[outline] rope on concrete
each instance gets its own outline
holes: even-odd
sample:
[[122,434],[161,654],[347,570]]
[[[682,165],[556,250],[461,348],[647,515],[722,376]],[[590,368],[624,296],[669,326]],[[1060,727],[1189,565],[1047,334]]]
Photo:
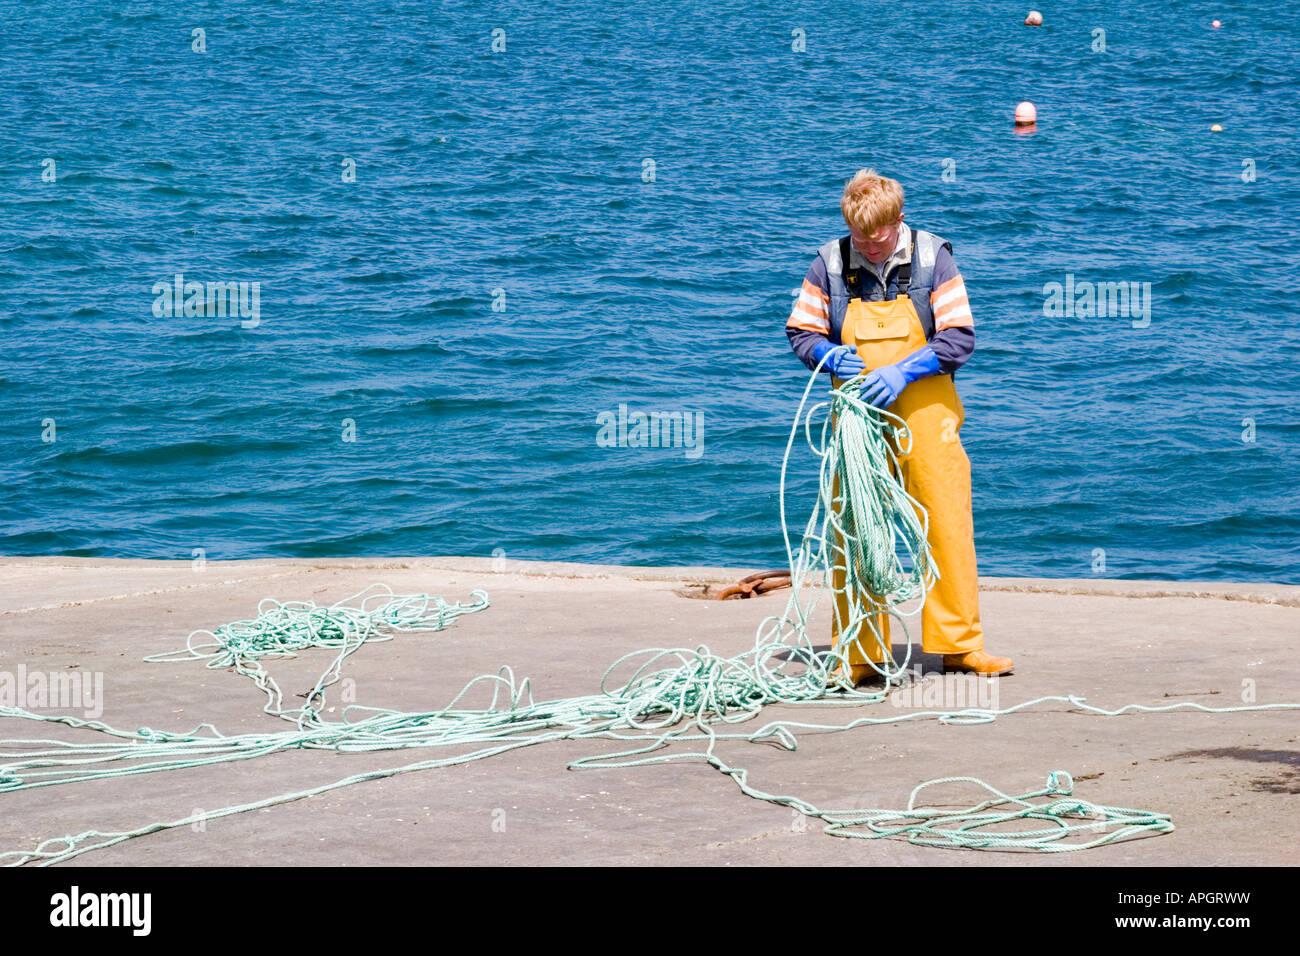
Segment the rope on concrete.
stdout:
[[[831,590],[835,535],[843,539],[848,579],[843,591],[852,613],[842,633],[873,632],[874,615],[887,612],[902,624],[918,612],[937,573],[928,552],[924,514],[900,486],[894,447],[905,453],[910,440],[902,421],[859,400],[854,381],[832,392],[828,401],[807,407],[817,373],[813,372],[791,430],[781,470],[781,515],[793,587],[785,612],[761,622],[751,651],[720,658],[707,648],[653,648],[626,655],[609,666],[595,695],[537,703],[528,680],[517,681],[509,667],[474,678],[443,708],[426,712],[407,712],[353,704],[343,708],[339,721],[325,719],[327,690],[339,681],[345,660],[363,646],[408,634],[440,631],[461,616],[488,608],[488,595],[476,590],[471,603],[455,604],[423,594],[397,594],[380,583],[330,606],[263,599],[254,618],[191,634],[184,649],[146,659],[155,662],[203,661],[208,668],[229,668],[249,679],[267,698],[262,710],[292,724],[286,731],[225,735],[206,722],[187,733],[116,729],[99,722],[0,707],[0,715],[67,725],[116,739],[96,744],[48,740],[0,740],[0,792],[205,766],[306,748],[344,753],[449,747],[447,756],[351,775],[320,786],[123,831],[91,831],[44,841],[33,850],[0,852],[7,865],[49,865],[158,831],[280,805],[361,782],[474,761],[524,747],[564,739],[614,740],[624,749],[573,760],[570,769],[640,766],[675,760],[701,760],[730,777],[743,793],[822,821],[828,835],[867,839],[905,837],[914,844],[957,848],[1066,852],[1173,829],[1167,814],[1095,805],[1073,797],[1073,782],[1065,771],[1052,771],[1045,789],[1012,797],[973,777],[942,778],[916,787],[905,810],[867,809],[823,810],[798,797],[767,793],[749,785],[747,770],[727,764],[715,751],[721,741],[771,742],[795,751],[797,730],[835,730],[921,719],[957,724],[982,723],[1042,703],[1061,703],[1106,716],[1187,708],[1216,713],[1300,707],[1296,704],[1212,708],[1187,702],[1151,707],[1135,704],[1108,712],[1076,697],[1043,697],[1004,709],[905,712],[829,725],[778,719],[750,733],[721,731],[755,719],[771,704],[855,707],[881,703],[906,674],[908,660],[882,670],[882,688],[856,689],[844,677],[847,646],[819,654],[806,626],[819,600]],[[791,450],[800,429],[820,460],[819,493],[796,552],[791,543],[784,499]],[[283,692],[263,663],[317,647],[336,653],[299,706],[286,706]],[[980,786],[995,797],[955,811],[915,805],[919,792],[955,782]],[[818,441],[812,441],[813,417],[829,407]],[[668,745],[703,742],[705,749],[685,751]],[[1023,821],[1046,821],[1050,826],[1024,829]],[[1067,839],[1097,832],[1093,840]]]

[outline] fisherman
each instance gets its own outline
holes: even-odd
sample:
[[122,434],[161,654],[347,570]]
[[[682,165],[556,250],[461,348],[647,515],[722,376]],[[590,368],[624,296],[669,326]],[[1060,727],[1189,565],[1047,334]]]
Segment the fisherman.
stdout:
[[[973,320],[965,288],[947,241],[903,223],[903,191],[899,182],[863,168],[847,183],[839,204],[850,234],[822,245],[804,280],[786,328],[792,349],[809,370],[824,360],[834,386],[861,375],[860,398],[905,420],[912,437],[910,452],[898,455],[904,489],[928,512],[928,544],[940,577],[928,593],[922,613],[922,650],[943,656],[945,670],[994,675],[1011,673],[1014,661],[986,653],[979,611],[969,460],[957,435],[965,415],[952,375],[968,360],[974,348]],[[849,676],[855,685],[869,678],[891,660],[888,614],[875,614],[879,640],[871,631],[872,621],[862,621],[847,635]],[[838,592],[832,630],[833,645],[839,647],[842,625],[850,621],[843,541],[837,541],[833,582]]]

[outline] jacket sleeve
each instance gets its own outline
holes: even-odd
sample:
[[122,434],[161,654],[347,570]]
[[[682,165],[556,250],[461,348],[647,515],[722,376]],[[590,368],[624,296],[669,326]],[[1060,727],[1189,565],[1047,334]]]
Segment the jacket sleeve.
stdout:
[[786,325],[786,333],[792,349],[803,364],[811,370],[817,366],[817,359],[812,356],[817,345],[823,342],[832,341],[830,325],[830,303],[825,263],[819,254],[809,269],[796,297]]
[[930,299],[935,325],[935,332],[929,344],[939,359],[939,374],[950,374],[965,364],[973,352],[975,336],[971,311],[964,283],[953,257],[946,246],[940,248],[936,256],[934,278]]

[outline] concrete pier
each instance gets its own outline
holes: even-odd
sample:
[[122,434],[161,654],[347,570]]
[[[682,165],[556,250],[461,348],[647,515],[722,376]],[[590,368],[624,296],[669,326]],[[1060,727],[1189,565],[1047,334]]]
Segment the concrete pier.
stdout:
[[[1052,769],[1072,773],[1078,797],[1089,802],[1170,813],[1177,831],[1067,855],[920,848],[899,840],[836,840],[783,807],[745,797],[730,779],[694,759],[631,769],[569,771],[568,760],[619,748],[612,741],[563,741],[526,748],[472,763],[367,782],[289,804],[145,836],[77,859],[83,865],[629,864],[1247,865],[1300,863],[1289,822],[1300,788],[1300,710],[1216,714],[1190,711],[1105,717],[1055,702],[1001,717],[990,725],[956,726],[921,720],[837,732],[799,731],[797,751],[733,740],[718,750],[761,790],[799,796],[821,807],[903,807],[917,783],[968,774],[1014,795],[1042,788]],[[344,665],[358,703],[415,711],[443,706],[471,677],[507,666],[531,680],[536,700],[591,694],[614,659],[637,648],[703,645],[728,657],[752,646],[759,621],[783,611],[789,592],[727,602],[693,599],[707,588],[733,582],[754,569],[617,567],[462,558],[423,558],[174,562],[55,558],[0,558],[0,672],[103,674],[102,720],[114,727],[185,731],[208,721],[227,734],[289,727],[261,712],[265,699],[245,677],[197,663],[145,664],[142,657],[183,646],[190,631],[255,616],[261,597],[333,603],[375,582],[461,601],[483,588],[493,605],[440,631],[367,646]],[[1300,587],[1245,584],[983,578],[982,613],[990,651],[1015,658],[1017,673],[996,682],[999,708],[1046,695],[1074,695],[1103,708],[1193,701],[1212,708],[1300,702]],[[208,767],[0,794],[0,850],[29,849],[50,836],[134,828],[440,756],[428,749],[370,754],[294,752]],[[942,690],[939,659],[919,654],[912,656],[929,676],[903,705],[770,707],[762,718],[834,723],[917,708]],[[333,655],[320,650],[267,665],[288,694],[307,690]],[[5,718],[0,737],[92,741],[99,735],[50,724]],[[980,792],[953,786],[943,803],[972,804]],[[830,634],[825,599],[811,625]]]

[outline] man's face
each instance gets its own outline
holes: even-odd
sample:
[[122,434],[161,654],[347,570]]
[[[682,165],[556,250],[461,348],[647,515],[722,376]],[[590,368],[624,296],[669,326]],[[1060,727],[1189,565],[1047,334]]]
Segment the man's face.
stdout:
[[894,251],[903,220],[901,214],[897,222],[881,228],[869,234],[862,232],[856,225],[850,225],[852,241],[856,249],[872,263],[881,263]]

